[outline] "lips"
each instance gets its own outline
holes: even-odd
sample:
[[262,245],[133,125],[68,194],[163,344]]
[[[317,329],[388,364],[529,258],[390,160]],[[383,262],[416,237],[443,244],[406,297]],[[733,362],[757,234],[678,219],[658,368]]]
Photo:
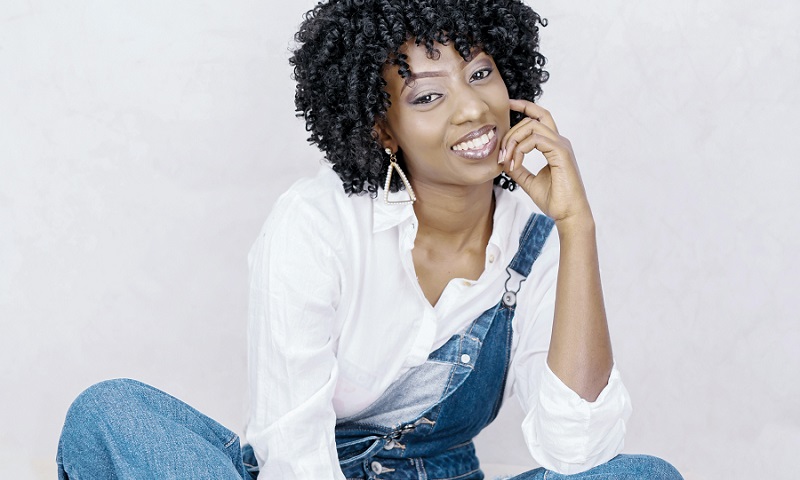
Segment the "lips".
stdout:
[[459,139],[454,145],[451,149],[455,149],[455,147],[459,145],[479,138],[484,135],[488,135],[490,132],[495,130],[495,126],[488,125],[476,130],[468,133]]
[[451,147],[451,151],[456,154],[463,157],[473,159],[481,159],[487,157],[495,148],[498,142],[495,126],[486,126],[471,132],[460,138],[456,144]]

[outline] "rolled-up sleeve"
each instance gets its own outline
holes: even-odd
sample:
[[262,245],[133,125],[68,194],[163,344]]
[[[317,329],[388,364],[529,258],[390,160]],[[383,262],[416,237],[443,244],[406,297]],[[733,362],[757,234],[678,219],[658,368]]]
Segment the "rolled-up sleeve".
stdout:
[[528,410],[522,426],[527,444],[532,455],[544,468],[563,474],[576,474],[606,462],[622,451],[627,421],[631,412],[630,398],[621,380],[618,370],[613,367],[608,383],[596,400],[592,402],[583,399],[563,383],[544,362],[538,392],[528,400]]
[[336,255],[329,238],[320,238],[317,224],[308,220],[314,213],[297,213],[306,208],[302,199],[285,196],[278,201],[250,255],[250,304],[248,330],[250,413],[246,436],[253,447],[260,467],[259,478],[344,480],[338,461],[334,435],[336,418],[332,402],[338,374],[333,323],[341,282],[337,275]]
[[607,384],[595,401],[590,402],[582,398],[559,379],[548,366],[546,361],[553,324],[559,251],[556,231],[549,238],[524,287],[525,292],[515,317],[515,347],[511,368],[511,392],[517,396],[525,413],[522,425],[523,435],[532,456],[544,468],[562,474],[577,474],[606,462],[622,451],[627,421],[632,411],[630,398],[615,364]]

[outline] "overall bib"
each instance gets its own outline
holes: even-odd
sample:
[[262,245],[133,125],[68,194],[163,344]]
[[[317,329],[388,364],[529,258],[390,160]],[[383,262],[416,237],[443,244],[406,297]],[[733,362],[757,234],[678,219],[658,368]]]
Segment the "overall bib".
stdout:
[[347,479],[392,480],[483,479],[472,439],[496,417],[501,404],[509,366],[512,341],[512,320],[521,283],[526,279],[555,223],[544,215],[532,214],[521,235],[519,249],[507,268],[508,275],[503,296],[497,304],[483,313],[462,332],[451,337],[443,346],[431,353],[426,362],[408,371],[388,388],[371,406],[356,415],[338,420],[336,427],[336,444],[341,467]]

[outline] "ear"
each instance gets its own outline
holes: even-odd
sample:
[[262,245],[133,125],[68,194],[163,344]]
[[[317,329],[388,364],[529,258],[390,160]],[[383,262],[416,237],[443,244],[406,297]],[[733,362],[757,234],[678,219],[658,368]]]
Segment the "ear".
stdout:
[[391,131],[385,119],[377,119],[373,128],[373,135],[376,139],[383,149],[389,148],[393,152],[397,152],[399,148],[398,144]]

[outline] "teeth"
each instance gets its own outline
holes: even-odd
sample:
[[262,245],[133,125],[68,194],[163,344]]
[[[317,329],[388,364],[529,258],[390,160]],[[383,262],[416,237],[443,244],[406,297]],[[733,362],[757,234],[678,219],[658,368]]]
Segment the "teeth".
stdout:
[[494,130],[492,130],[487,134],[485,134],[478,138],[461,143],[452,147],[452,149],[458,151],[478,149],[481,148],[490,142],[495,136]]

